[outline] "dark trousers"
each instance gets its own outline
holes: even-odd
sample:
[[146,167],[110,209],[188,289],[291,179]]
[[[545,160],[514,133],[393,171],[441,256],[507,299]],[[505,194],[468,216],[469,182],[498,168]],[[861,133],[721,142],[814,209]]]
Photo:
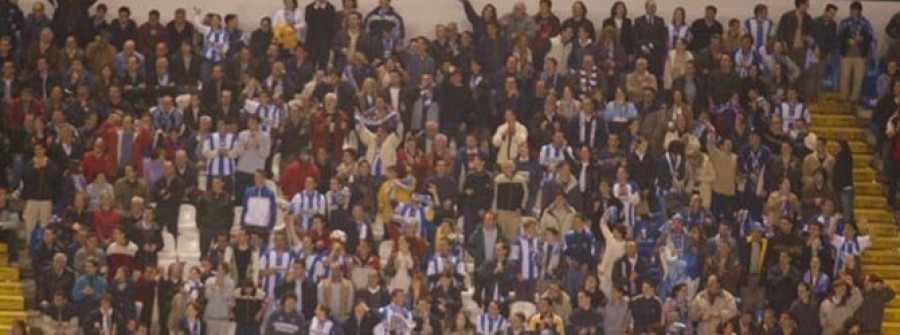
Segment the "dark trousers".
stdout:
[[234,179],[234,187],[235,201],[237,205],[240,205],[243,200],[243,195],[245,190],[253,184],[253,173],[238,172],[235,172]]
[[209,250],[212,242],[220,232],[212,229],[200,229],[199,232],[200,245],[201,253],[201,257],[208,255]]
[[525,279],[517,282],[515,291],[516,293],[516,301],[535,301],[535,296],[537,284],[537,280]]
[[713,193],[711,207],[711,209],[716,218],[724,218],[729,220],[733,220],[735,196],[730,196],[717,193]]

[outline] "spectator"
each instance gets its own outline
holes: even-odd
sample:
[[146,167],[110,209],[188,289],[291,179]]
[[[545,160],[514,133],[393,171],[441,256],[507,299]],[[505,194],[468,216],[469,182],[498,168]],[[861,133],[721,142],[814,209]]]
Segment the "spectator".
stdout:
[[841,60],[841,81],[840,85],[841,99],[853,102],[859,102],[860,96],[862,79],[865,73],[865,63],[869,56],[874,33],[870,23],[862,14],[862,4],[856,0],[850,6],[850,16],[841,21],[838,31],[838,36],[840,40]]

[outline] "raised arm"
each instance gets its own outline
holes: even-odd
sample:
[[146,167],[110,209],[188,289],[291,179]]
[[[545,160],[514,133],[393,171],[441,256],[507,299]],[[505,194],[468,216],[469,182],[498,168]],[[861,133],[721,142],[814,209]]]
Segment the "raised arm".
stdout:
[[211,27],[203,23],[202,16],[201,18],[202,10],[198,7],[194,7],[193,10],[194,10],[193,23],[196,28],[198,32],[204,35],[208,34],[212,29]]

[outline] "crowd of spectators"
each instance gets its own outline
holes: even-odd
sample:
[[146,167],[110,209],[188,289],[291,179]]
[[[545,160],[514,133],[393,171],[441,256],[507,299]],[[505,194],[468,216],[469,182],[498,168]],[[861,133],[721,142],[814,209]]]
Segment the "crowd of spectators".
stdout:
[[[848,140],[812,134],[810,106],[822,97],[822,83],[834,77],[848,116],[855,105],[877,99],[872,125],[891,209],[900,186],[900,12],[886,26],[888,54],[876,55],[876,28],[865,17],[860,1],[811,14],[809,0],[795,0],[793,11],[770,14],[766,5],[747,6],[748,18],[719,21],[716,6],[677,8],[665,19],[653,0],[630,13],[621,0],[606,15],[578,0],[569,9],[554,8],[551,0],[515,3],[508,14],[489,3],[478,11],[469,0],[460,0],[458,16],[470,24],[436,23],[430,36],[409,36],[404,24],[416,13],[400,13],[386,0],[371,8],[357,8],[356,1],[288,0],[250,31],[237,14],[206,13],[200,8],[159,8],[175,15],[167,24],[156,9],[139,25],[127,6],[111,10],[95,0],[38,1],[25,13],[15,0],[1,0],[0,9],[0,216],[12,266],[20,266],[17,248],[25,244],[38,285],[30,307],[43,315],[34,325],[17,324],[14,331],[59,334],[877,334],[892,291],[879,276],[865,273],[860,256],[873,242],[854,215],[853,154]],[[187,203],[195,208],[201,261],[160,266],[166,233],[178,242],[180,213]],[[878,70],[876,96],[865,96],[864,79],[869,70]],[[28,241],[15,238],[23,228]]]

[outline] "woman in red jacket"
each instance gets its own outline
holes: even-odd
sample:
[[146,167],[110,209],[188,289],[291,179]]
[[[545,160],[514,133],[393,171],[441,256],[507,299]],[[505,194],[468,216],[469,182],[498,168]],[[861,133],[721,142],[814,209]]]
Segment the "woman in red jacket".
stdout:
[[93,181],[98,173],[103,172],[111,180],[116,180],[115,175],[117,177],[115,160],[106,152],[106,148],[104,140],[98,137],[94,142],[93,149],[85,154],[82,160],[82,172],[86,179],[86,180]]
[[103,246],[108,245],[113,240],[113,230],[118,227],[123,215],[114,205],[113,193],[104,193],[101,197],[101,205],[93,211],[93,221],[95,233]]

